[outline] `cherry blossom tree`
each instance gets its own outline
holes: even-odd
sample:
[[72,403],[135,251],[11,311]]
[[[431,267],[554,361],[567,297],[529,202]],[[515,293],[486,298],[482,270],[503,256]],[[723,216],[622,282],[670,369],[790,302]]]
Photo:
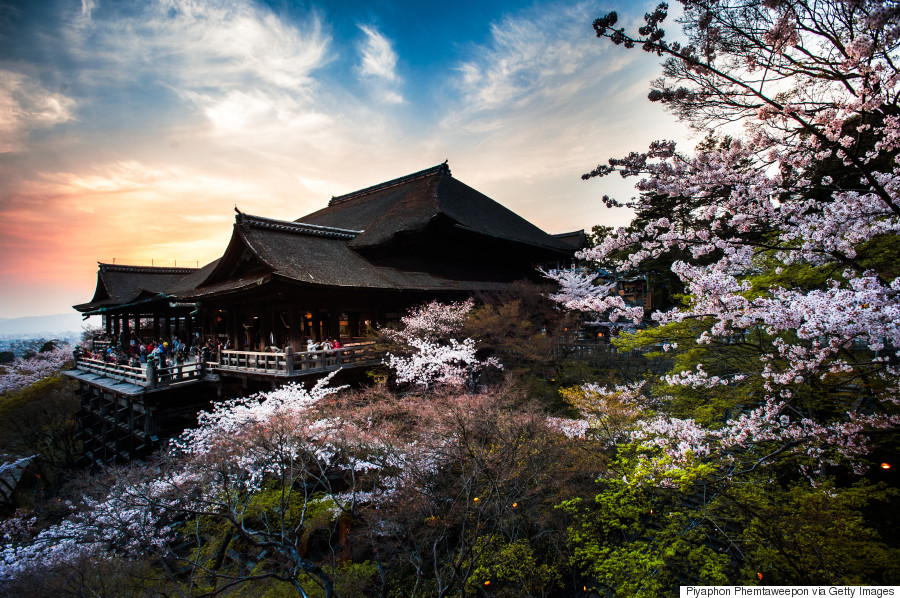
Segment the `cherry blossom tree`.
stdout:
[[395,373],[397,384],[409,384],[428,389],[436,385],[461,386],[468,384],[474,387],[475,376],[486,367],[503,368],[497,359],[490,357],[481,360],[476,353],[475,340],[471,338],[459,340],[453,336],[460,333],[467,317],[474,307],[474,300],[470,298],[466,301],[446,304],[435,301],[414,309],[401,319],[402,327],[398,330],[384,328],[381,333],[403,348],[402,354],[387,353],[385,363]]
[[[302,597],[308,594],[308,586],[316,586],[327,596],[334,595],[334,575],[325,564],[336,559],[309,550],[310,537],[319,534],[329,546],[342,513],[353,511],[355,489],[353,478],[372,466],[354,457],[354,449],[365,446],[365,439],[351,426],[325,416],[316,406],[338,389],[328,387],[329,375],[308,391],[293,384],[264,395],[226,401],[199,417],[198,426],[176,439],[169,452],[149,466],[134,466],[107,472],[108,485],[98,484],[71,507],[71,515],[37,532],[10,536],[0,552],[0,579],[11,581],[50,567],[62,567],[85,558],[105,560],[150,554],[179,563],[192,584],[203,584],[216,591],[253,581],[268,580],[291,584]],[[249,560],[267,557],[265,570],[257,573],[241,566],[226,567],[211,547],[234,546]],[[185,549],[185,537],[194,549]]]
[[[597,166],[584,179],[613,175],[638,178],[638,197],[624,203],[605,196],[606,205],[633,208],[641,223],[610,234],[578,257],[624,274],[668,262],[686,294],[678,306],[651,315],[655,325],[619,339],[620,348],[651,347],[674,367],[667,375],[651,377],[642,388],[587,385],[569,391],[568,401],[583,414],[580,428],[564,421],[568,434],[602,439],[611,460],[591,504],[566,503],[580,522],[570,529],[577,558],[607,595],[669,595],[685,578],[701,583],[897,583],[896,553],[881,538],[896,531],[862,515],[867,504],[879,501],[891,510],[896,492],[870,481],[885,478],[884,470],[870,467],[896,449],[900,363],[898,328],[900,197],[897,42],[900,10],[894,1],[683,0],[683,37],[676,41],[661,28],[669,8],[661,3],[634,35],[620,26],[615,12],[594,21],[596,35],[624,48],[638,47],[664,58],[663,74],[648,95],[700,132],[718,131],[690,153],[668,140]],[[641,321],[643,316],[610,296],[589,271],[552,275],[561,285],[556,301],[600,318]]]
[[[723,424],[708,425],[671,417],[643,423],[644,439],[677,437],[671,457],[721,448],[761,463],[785,454],[805,455],[809,473],[840,462],[862,472],[874,435],[898,428],[898,377],[900,362],[900,284],[895,267],[900,227],[900,168],[894,160],[900,144],[900,70],[896,67],[899,11],[891,2],[683,1],[685,41],[669,41],[661,26],[668,13],[665,3],[649,14],[636,36],[617,26],[616,12],[594,21],[596,34],[626,48],[637,46],[665,58],[664,76],[654,83],[649,96],[698,129],[724,125],[732,136],[726,144],[707,144],[692,155],[679,152],[672,141],[653,142],[648,151],[610,160],[584,177],[639,176],[641,196],[624,204],[640,212],[652,212],[652,198],[682,198],[698,227],[660,213],[639,229],[621,229],[579,257],[627,271],[666,254],[678,254],[671,267],[689,296],[682,306],[651,316],[661,326],[696,326],[695,346],[734,345],[758,334],[757,363],[735,372],[710,372],[703,363],[665,377],[666,384],[698,389],[762,387],[736,407],[743,411]],[[643,314],[629,309],[587,275],[571,272],[552,276],[562,285],[555,299],[570,307],[638,322]],[[823,399],[811,399],[811,385],[832,387]]]
[[0,395],[23,388],[46,377],[58,374],[72,359],[72,347],[68,345],[63,345],[47,351],[40,352],[29,358],[17,358],[11,363],[0,367]]

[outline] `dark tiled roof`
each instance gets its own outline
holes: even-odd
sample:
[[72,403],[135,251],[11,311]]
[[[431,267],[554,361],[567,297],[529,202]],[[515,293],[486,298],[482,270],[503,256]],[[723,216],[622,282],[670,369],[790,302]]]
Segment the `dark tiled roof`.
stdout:
[[447,163],[349,194],[333,198],[328,207],[298,219],[298,223],[348,227],[362,232],[348,244],[357,249],[386,245],[398,234],[423,231],[435,218],[446,217],[462,228],[488,236],[564,253],[571,253],[571,247],[543,231],[500,204],[452,177]]
[[[273,277],[305,285],[317,286],[395,290],[497,290],[505,288],[505,284],[493,281],[473,281],[449,279],[424,272],[413,272],[375,265],[350,248],[345,234],[322,234],[323,227],[311,228],[307,225],[261,218],[239,213],[231,241],[225,255],[217,263],[209,264],[169,292],[183,300],[201,299],[205,297],[232,292],[255,286]],[[236,274],[231,272],[235,258],[248,249],[259,263],[253,273]]]
[[433,222],[439,221],[443,230],[458,230],[512,242],[511,248],[523,245],[539,248],[537,254],[551,256],[572,255],[573,245],[546,233],[484,195],[451,177],[447,163],[332,199],[328,207],[291,223],[237,212],[232,240],[221,258],[201,268],[153,268],[100,264],[96,294],[92,302],[74,307],[81,311],[130,304],[138,300],[171,299],[190,301],[240,291],[276,278],[303,285],[394,290],[448,291],[502,290],[506,283],[466,269],[442,276],[412,250],[408,267],[373,262],[358,251],[365,248],[389,245],[398,235],[425,231]]
[[164,292],[171,288],[184,278],[198,270],[194,268],[179,268],[131,266],[99,263],[97,285],[93,299],[87,303],[74,306],[76,310],[84,312],[103,307],[122,305],[151,297]]
[[587,248],[588,244],[586,235],[584,229],[565,233],[554,234],[553,237],[564,243],[572,249],[577,250]]

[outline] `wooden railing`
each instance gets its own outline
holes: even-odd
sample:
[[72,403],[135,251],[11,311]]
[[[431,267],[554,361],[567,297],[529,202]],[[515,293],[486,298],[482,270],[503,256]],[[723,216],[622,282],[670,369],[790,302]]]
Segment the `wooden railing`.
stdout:
[[367,342],[337,349],[300,352],[260,352],[225,350],[221,351],[219,362],[211,362],[207,365],[212,369],[289,376],[305,372],[334,370],[344,366],[378,362],[382,355],[375,350],[375,342]]
[[192,362],[160,368],[154,366],[156,364],[143,364],[139,367],[109,363],[101,360],[81,357],[75,360],[75,368],[79,370],[94,373],[103,377],[148,388],[155,388],[185,381],[199,379],[203,374],[202,364],[198,362]]
[[650,350],[661,350],[661,347],[649,347],[645,349],[636,349],[625,351],[621,351],[612,344],[603,342],[590,342],[579,341],[572,343],[567,343],[556,346],[555,353],[561,355],[576,355],[580,357],[606,358],[619,359],[642,356],[646,352]]
[[294,353],[290,351],[282,352],[257,352],[222,350],[218,361],[196,361],[161,368],[150,362],[139,367],[110,363],[97,359],[80,357],[75,360],[75,368],[82,371],[94,373],[106,378],[152,389],[188,381],[201,379],[207,371],[223,371],[262,374],[277,376],[291,376],[309,372],[331,371],[347,366],[377,363],[381,358],[381,353],[375,350],[375,342],[367,342],[337,349]]

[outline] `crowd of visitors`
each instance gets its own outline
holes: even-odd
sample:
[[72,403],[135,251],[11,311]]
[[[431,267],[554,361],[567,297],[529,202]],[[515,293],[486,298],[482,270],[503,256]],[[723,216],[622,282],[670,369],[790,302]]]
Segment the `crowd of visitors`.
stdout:
[[[159,339],[144,342],[135,335],[127,345],[112,339],[101,338],[90,347],[80,346],[75,348],[75,359],[85,358],[100,360],[112,364],[142,367],[151,360],[159,367],[173,367],[195,362],[201,359],[214,360],[221,350],[233,349],[231,340],[201,339],[197,333],[184,341],[177,337],[171,337],[167,340]],[[336,350],[345,348],[336,337],[317,343],[310,337],[305,348],[307,352]],[[99,349],[93,349],[99,344],[106,347]]]
[[135,336],[126,344],[109,341],[105,348],[94,350],[98,343],[94,342],[94,347],[77,347],[76,352],[76,359],[82,357],[96,359],[119,365],[129,365],[133,367],[141,367],[151,360],[159,367],[177,366],[196,361],[201,358],[201,352],[205,349],[211,353],[218,349],[217,344],[210,339],[204,344],[197,334],[185,341],[177,337],[172,337],[167,340],[159,339],[144,342]]

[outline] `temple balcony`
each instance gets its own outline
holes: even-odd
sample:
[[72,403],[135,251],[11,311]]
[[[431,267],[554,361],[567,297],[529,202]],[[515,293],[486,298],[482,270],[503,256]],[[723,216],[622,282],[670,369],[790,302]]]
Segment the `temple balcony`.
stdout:
[[139,367],[109,363],[102,360],[82,357],[76,358],[74,369],[66,373],[70,377],[115,391],[121,394],[142,394],[204,382],[215,382],[224,377],[248,377],[259,380],[268,380],[275,384],[346,368],[371,366],[381,362],[382,352],[377,350],[373,341],[354,344],[338,349],[296,352],[290,350],[258,352],[252,351],[221,350],[215,360],[197,360],[166,367],[157,367],[152,363],[143,364]]

